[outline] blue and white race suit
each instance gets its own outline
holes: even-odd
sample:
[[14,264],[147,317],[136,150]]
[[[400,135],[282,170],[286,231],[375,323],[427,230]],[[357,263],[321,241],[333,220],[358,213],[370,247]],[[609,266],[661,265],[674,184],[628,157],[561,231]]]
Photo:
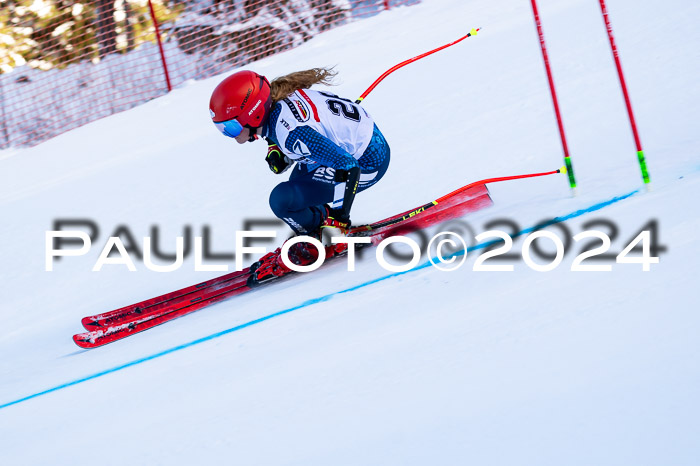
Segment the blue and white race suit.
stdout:
[[263,132],[268,141],[277,145],[288,158],[297,163],[288,181],[279,184],[270,194],[270,205],[274,213],[283,220],[298,234],[314,231],[323,220],[323,204],[330,204],[334,209],[342,206],[345,190],[345,183],[336,181],[336,170],[347,171],[355,167],[361,168],[358,192],[368,189],[382,178],[389,165],[390,151],[388,144],[367,111],[353,102],[330,93],[305,89],[296,91],[273,106]]

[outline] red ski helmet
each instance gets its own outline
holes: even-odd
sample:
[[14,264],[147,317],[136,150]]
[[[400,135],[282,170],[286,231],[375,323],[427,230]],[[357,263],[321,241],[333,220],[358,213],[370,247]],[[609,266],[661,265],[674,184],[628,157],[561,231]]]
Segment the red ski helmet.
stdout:
[[210,113],[213,121],[221,132],[230,137],[236,137],[241,132],[243,127],[248,127],[252,129],[260,127],[263,123],[271,107],[271,97],[269,81],[263,76],[251,71],[239,71],[224,79],[213,91],[210,101]]

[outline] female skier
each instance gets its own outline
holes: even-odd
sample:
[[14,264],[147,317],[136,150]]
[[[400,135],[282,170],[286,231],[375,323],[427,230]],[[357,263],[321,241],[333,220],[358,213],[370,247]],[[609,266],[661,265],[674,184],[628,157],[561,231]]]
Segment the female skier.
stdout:
[[[251,71],[239,71],[223,80],[215,89],[210,99],[210,113],[216,127],[225,135],[235,139],[239,143],[251,142],[263,136],[268,142],[266,161],[274,174],[281,174],[297,162],[288,180],[277,185],[270,194],[269,204],[274,214],[288,224],[297,235],[306,235],[321,238],[321,226],[331,226],[346,230],[350,227],[350,213],[355,195],[377,183],[384,175],[389,165],[390,149],[385,139],[366,110],[350,101],[330,93],[308,89],[315,84],[330,85],[335,72],[326,68],[315,68],[294,73],[274,79],[271,83],[263,76]],[[254,281],[260,282],[286,274],[290,271],[279,258],[279,250],[262,258],[254,273]],[[317,252],[313,245],[302,242],[290,247],[289,259],[297,265],[308,265],[316,260]]]

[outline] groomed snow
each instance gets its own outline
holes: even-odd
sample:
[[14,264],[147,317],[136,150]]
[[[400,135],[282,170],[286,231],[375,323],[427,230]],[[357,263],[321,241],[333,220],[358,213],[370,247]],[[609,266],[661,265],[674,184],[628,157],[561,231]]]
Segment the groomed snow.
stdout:
[[[700,182],[697,121],[700,5],[689,1],[609,0],[608,6],[654,187],[644,192],[625,109],[598,4],[595,0],[539,1],[539,8],[580,191],[572,198],[564,175],[490,185],[495,206],[464,218],[478,234],[493,220],[508,218],[524,230],[545,219],[577,213],[563,223],[573,234],[592,228],[588,222],[606,218],[620,230],[610,249],[617,254],[650,219],[658,220],[659,242],[668,248],[648,273],[640,265],[612,263],[612,272],[570,272],[579,244],[553,272],[535,272],[516,259],[513,272],[473,272],[476,252],[470,252],[463,268],[449,274],[428,266],[394,277],[369,256],[350,274],[341,260],[323,269],[216,305],[102,348],[82,352],[70,341],[82,318],[202,281],[221,273],[195,272],[192,255],[178,272],[156,274],[137,261],[137,272],[106,265],[100,273],[90,272],[109,234],[125,224],[139,241],[157,224],[163,249],[169,252],[187,224],[198,237],[205,225],[211,226],[214,252],[233,252],[235,232],[250,218],[269,218],[268,193],[281,178],[270,173],[263,159],[263,142],[241,146],[220,136],[209,120],[207,102],[220,77],[184,85],[163,98],[63,134],[32,149],[0,152],[0,330],[0,462],[4,465],[73,464],[86,461],[113,464],[359,465],[364,464],[693,465],[699,457],[700,321],[696,305]],[[356,222],[372,221],[425,203],[478,178],[554,170],[563,164],[560,145],[529,1],[426,0],[421,5],[397,9],[324,33],[296,49],[261,61],[251,68],[272,77],[311,66],[338,65],[340,95],[356,97],[389,66],[464,35],[471,27],[483,27],[478,36],[391,74],[364,102],[392,147],[392,165],[384,180],[358,197],[352,215]],[[87,218],[99,223],[101,233],[88,256],[58,260],[52,272],[45,272],[44,236],[56,219]],[[592,207],[637,192],[594,211]]]

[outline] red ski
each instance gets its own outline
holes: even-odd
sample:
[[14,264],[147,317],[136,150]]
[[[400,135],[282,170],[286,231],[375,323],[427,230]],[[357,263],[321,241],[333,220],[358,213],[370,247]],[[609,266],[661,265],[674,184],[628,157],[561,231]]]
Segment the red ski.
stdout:
[[226,286],[214,290],[210,289],[201,296],[189,299],[185,301],[145,315],[130,321],[98,330],[73,335],[74,342],[81,348],[92,348],[104,345],[140,332],[190,313],[219,301],[251,290],[245,280],[235,280]]
[[[83,326],[90,331],[74,335],[74,342],[82,348],[94,348],[126,337],[190,313],[214,303],[254,289],[247,283],[251,273],[248,268],[242,271],[230,273],[220,277],[105,313],[82,318]],[[473,183],[420,207],[371,224],[354,227],[348,232],[348,236],[371,236],[373,244],[377,244],[386,237],[427,227],[492,205],[492,201],[484,183]]]
[[141,318],[156,311],[160,311],[177,304],[194,298],[198,295],[201,295],[202,291],[217,287],[222,287],[233,280],[243,278],[244,283],[249,274],[249,269],[247,268],[241,271],[230,273],[207,281],[127,306],[105,313],[84,317],[81,321],[84,328],[89,331],[107,327]]

